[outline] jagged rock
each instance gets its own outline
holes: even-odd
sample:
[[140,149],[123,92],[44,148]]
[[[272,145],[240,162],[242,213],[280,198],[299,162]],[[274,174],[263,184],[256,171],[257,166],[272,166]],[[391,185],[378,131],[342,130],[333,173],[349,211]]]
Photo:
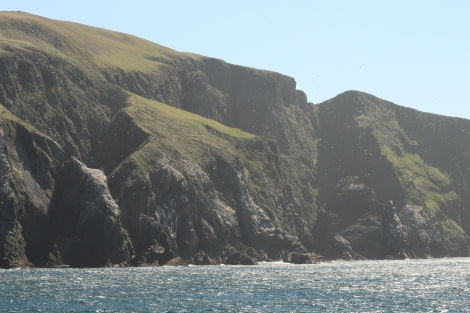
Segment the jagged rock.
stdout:
[[[223,247],[222,237],[232,241],[239,236],[238,222],[234,210],[221,201],[217,194],[212,181],[202,168],[193,162],[181,157],[171,159],[164,155],[158,162],[150,177],[150,188],[158,204],[155,209],[155,214],[157,214],[163,231],[171,241],[170,246],[180,255],[188,259],[192,257],[199,248],[214,254],[221,251]],[[206,239],[201,243],[200,238]]]
[[9,268],[28,263],[25,253],[25,248],[26,244],[21,233],[21,227],[16,218],[18,208],[17,210],[15,203],[15,196],[12,189],[13,177],[7,157],[6,143],[4,137],[3,129],[0,128],[0,248],[0,268]]
[[329,258],[344,258],[343,254],[348,258],[360,259],[364,257],[373,258],[392,258],[397,259],[445,255],[446,246],[441,225],[437,217],[427,207],[407,205],[397,209],[392,201],[382,208],[377,208],[374,214],[357,221],[357,225],[349,226],[341,230],[341,235],[337,234],[331,237],[328,247],[325,251],[325,255]]
[[354,251],[351,245],[348,240],[347,240],[339,234],[337,232],[331,239],[327,250],[324,255],[329,259],[342,259],[347,260],[360,259],[364,259],[364,257]]
[[139,230],[137,239],[135,241],[137,244],[135,261],[137,264],[160,265],[165,263],[176,256],[171,250],[166,235],[162,233],[160,224],[156,218],[144,214],[140,214],[139,219]]
[[403,253],[407,239],[407,234],[404,229],[403,225],[400,219],[397,214],[397,210],[393,203],[390,203],[386,205],[384,212],[382,225],[383,239],[383,255],[386,257],[395,257],[399,258]]
[[138,265],[147,264],[147,265],[156,266],[164,264],[175,257],[175,256],[171,251],[155,242],[156,243],[148,247],[146,252],[140,255],[140,259],[137,261]]
[[294,252],[293,254],[292,252],[290,259],[290,263],[297,264],[315,264],[320,262],[323,261],[323,257],[320,255],[313,253],[300,253]]
[[27,266],[34,263],[43,265],[47,260],[47,220],[47,213],[54,182],[55,168],[62,157],[62,152],[55,142],[44,136],[27,128],[16,120],[0,125],[0,167],[0,259],[1,267]]
[[218,263],[207,255],[207,254],[202,251],[198,251],[194,256],[193,259],[193,263],[196,265],[215,265]]
[[70,161],[65,164],[58,177],[50,214],[50,226],[55,232],[56,242],[64,261],[72,266],[103,266],[108,263],[117,264],[125,263],[129,264],[133,254],[133,247],[126,230],[122,226],[120,219],[120,209],[110,194],[107,186],[106,177],[101,170],[88,168],[83,163],[72,157]]
[[252,247],[249,247],[243,250],[249,256],[258,262],[263,261],[271,261],[271,259],[265,251],[261,249],[256,249]]
[[252,258],[247,254],[242,252],[235,252],[230,255],[227,258],[224,263],[224,264],[229,265],[255,265],[257,264],[257,260]]
[[387,239],[396,238],[402,247],[399,252],[399,257],[416,257],[443,256],[446,252],[442,226],[435,214],[425,207],[421,206],[405,205],[401,209],[397,210],[394,222],[396,226],[388,228],[392,234],[385,235]]
[[179,257],[176,257],[169,260],[169,261],[162,265],[167,266],[188,266],[188,263],[186,261]]

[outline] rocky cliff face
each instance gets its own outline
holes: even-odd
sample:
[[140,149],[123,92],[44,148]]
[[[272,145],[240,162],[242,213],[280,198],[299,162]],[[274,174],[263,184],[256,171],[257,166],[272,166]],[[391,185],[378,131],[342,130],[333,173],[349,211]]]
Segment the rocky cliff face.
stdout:
[[[107,186],[106,178],[100,170],[89,169],[75,158],[68,161],[66,155],[57,143],[34,130],[14,121],[4,121],[0,134],[0,145],[1,153],[0,164],[2,189],[1,198],[0,241],[2,245],[1,266],[6,267],[38,265],[57,265],[63,262],[75,266],[103,266],[106,262],[119,263],[129,263],[133,252],[127,233],[121,225],[118,207],[110,195]],[[61,168],[62,161],[66,161],[65,166]]]
[[78,267],[93,266],[102,266],[109,263],[129,265],[134,252],[133,247],[126,230],[122,227],[119,207],[112,197],[107,186],[107,178],[101,170],[89,168],[72,156],[70,161],[66,162],[57,175],[56,185],[48,213],[50,234],[52,240],[60,254],[56,256],[61,258],[67,264]]
[[0,239],[3,245],[1,262],[3,266],[25,266],[32,262],[36,262],[44,249],[43,240],[46,236],[47,210],[55,183],[54,178],[56,165],[61,161],[62,151],[55,142],[39,133],[33,131],[12,117],[12,120],[4,121],[0,130],[1,176],[2,189],[1,194],[1,204]]
[[22,228],[18,221],[17,214],[16,214],[18,210],[15,201],[15,196],[13,192],[13,179],[12,170],[8,161],[7,155],[6,144],[4,137],[4,132],[0,130],[0,157],[1,185],[0,204],[2,209],[1,211],[0,238],[2,245],[1,264],[2,267],[8,267],[26,265],[29,263],[25,253],[25,242],[22,233]]
[[[457,185],[465,184],[469,177],[467,173],[455,169],[445,161],[441,163],[430,156],[434,150],[438,156],[441,152],[436,143],[446,138],[460,138],[458,144],[447,147],[457,155],[466,155],[467,146],[459,144],[468,141],[468,121],[459,119],[426,114],[398,106],[366,94],[355,92],[347,92],[319,105],[319,119],[321,134],[318,165],[323,198],[319,197],[319,205],[325,208],[317,222],[317,234],[323,239],[317,247],[324,252],[328,249],[327,241],[338,233],[351,242],[359,242],[362,247],[356,246],[355,251],[369,258],[396,256],[412,256],[467,255],[466,245],[467,237],[464,223],[454,223],[465,209],[466,191],[458,189]],[[393,203],[393,211],[388,203]],[[435,130],[440,127],[442,132]]]
[[232,260],[241,255],[253,261],[317,251],[331,258],[384,258],[458,256],[467,254],[467,234],[470,230],[469,203],[470,121],[422,113],[358,92],[347,92],[318,105],[309,104],[304,93],[295,89],[295,79],[276,73],[228,64],[220,60],[177,52],[134,37],[76,24],[53,21],[22,13],[0,13],[0,267],[66,264],[84,266],[163,264],[175,258],[197,263],[203,260]]

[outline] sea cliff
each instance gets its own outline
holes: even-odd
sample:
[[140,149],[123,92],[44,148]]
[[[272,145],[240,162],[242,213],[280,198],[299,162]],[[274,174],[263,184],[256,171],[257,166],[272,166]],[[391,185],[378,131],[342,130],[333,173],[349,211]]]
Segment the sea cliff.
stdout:
[[326,258],[363,259],[463,256],[468,254],[470,190],[470,121],[420,112],[356,91],[348,91],[320,104],[309,103],[304,93],[296,89],[294,78],[273,72],[230,64],[213,58],[178,52],[133,36],[68,22],[56,21],[24,13],[1,12],[0,19],[0,267],[69,265],[79,267],[114,265],[162,265],[176,258],[186,263],[252,262],[286,258],[316,260],[318,253]]

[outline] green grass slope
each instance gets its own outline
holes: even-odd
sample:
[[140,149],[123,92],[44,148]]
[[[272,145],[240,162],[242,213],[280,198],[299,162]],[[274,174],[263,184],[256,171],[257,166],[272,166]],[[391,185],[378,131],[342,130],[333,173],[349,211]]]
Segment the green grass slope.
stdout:
[[53,54],[82,66],[91,63],[101,68],[112,67],[117,67],[127,70],[136,70],[144,72],[152,72],[158,69],[160,63],[155,61],[159,59],[165,60],[182,54],[154,43],[130,35],[70,22],[52,20],[26,13],[10,12],[0,12],[0,36],[3,50],[9,46],[27,50],[38,50],[49,54]]

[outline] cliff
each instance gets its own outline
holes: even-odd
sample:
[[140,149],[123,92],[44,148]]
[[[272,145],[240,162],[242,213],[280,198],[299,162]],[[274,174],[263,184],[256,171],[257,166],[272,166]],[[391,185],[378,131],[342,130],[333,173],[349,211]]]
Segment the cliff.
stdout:
[[470,121],[418,112],[357,91],[350,91],[317,105],[308,102],[304,93],[296,89],[294,79],[277,73],[229,64],[221,60],[175,51],[129,35],[67,22],[54,21],[23,13],[2,12],[0,18],[0,267],[57,265],[64,263],[76,266],[163,264],[178,256],[188,262],[201,258],[223,261],[231,255],[245,255],[250,259],[277,259],[292,253],[319,252],[330,258],[375,258],[460,256],[467,255],[470,226],[468,181]]

